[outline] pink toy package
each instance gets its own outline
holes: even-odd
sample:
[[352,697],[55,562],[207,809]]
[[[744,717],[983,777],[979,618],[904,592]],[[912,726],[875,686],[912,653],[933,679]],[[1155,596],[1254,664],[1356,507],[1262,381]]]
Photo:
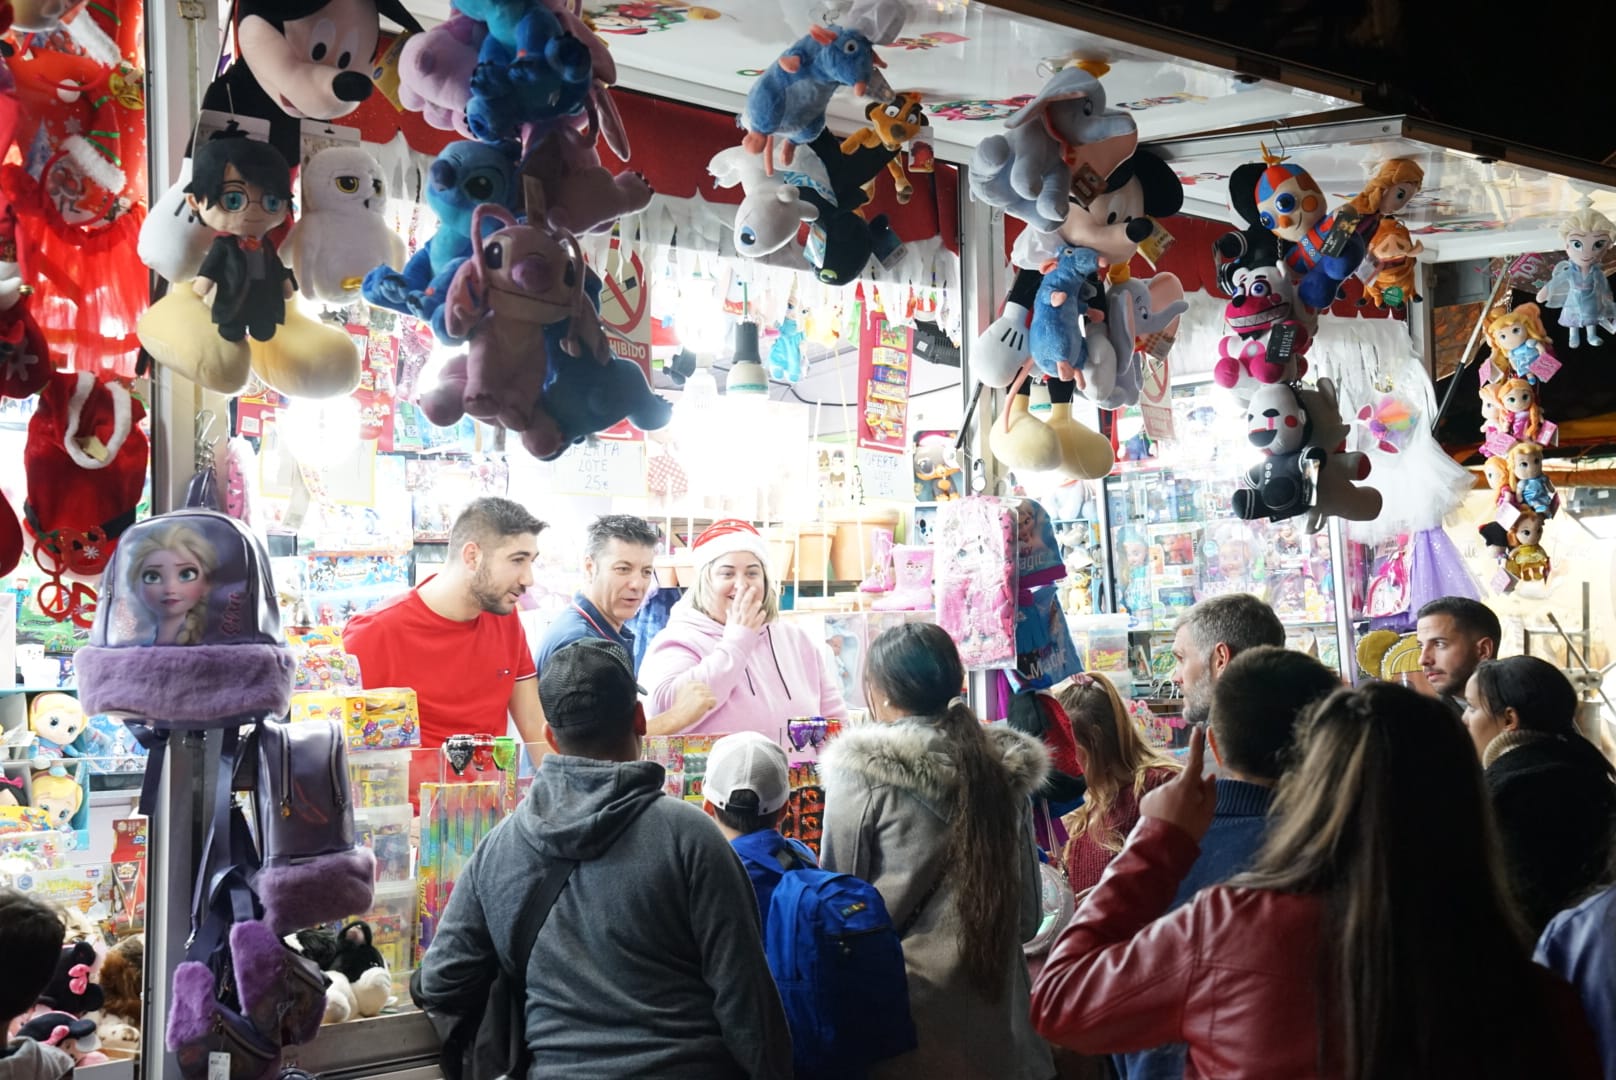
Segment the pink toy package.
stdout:
[[972,497],[939,505],[933,543],[937,553],[938,623],[957,641],[963,664],[969,669],[1008,668],[1015,666],[1015,599],[1017,583],[1016,501],[987,497]]

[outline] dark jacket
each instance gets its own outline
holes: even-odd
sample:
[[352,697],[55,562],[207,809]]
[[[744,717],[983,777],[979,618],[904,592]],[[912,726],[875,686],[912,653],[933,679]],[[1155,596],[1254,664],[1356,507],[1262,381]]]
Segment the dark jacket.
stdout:
[[1534,959],[1572,984],[1594,1029],[1606,1080],[1616,1080],[1616,886],[1604,890],[1554,917],[1539,940]]
[[1486,748],[1484,775],[1501,838],[1507,874],[1513,894],[1534,935],[1540,933],[1553,916],[1585,895],[1601,877],[1609,858],[1612,814],[1616,812],[1616,789],[1598,751],[1589,742],[1518,729],[1496,737]]
[[529,797],[482,841],[459,879],[418,974],[423,1003],[461,1014],[482,1008],[497,964],[495,950],[510,947],[518,911],[544,867],[555,857],[581,860],[554,905],[527,962],[527,1037],[534,1056],[530,1077],[555,1078],[657,1077],[672,1080],[789,1080],[792,1073],[791,1041],[782,1007],[764,956],[753,891],[726,839],[696,806],[663,794],[664,770],[653,762],[612,763],[552,753],[541,761]]
[[[1126,1052],[1177,1041],[1189,1044],[1186,1076],[1231,1080],[1288,1080],[1319,1076],[1318,980],[1322,902],[1320,896],[1221,886],[1204,889],[1187,904],[1167,914],[1176,891],[1200,852],[1195,840],[1177,826],[1147,816],[1058,941],[1032,991],[1031,1015],[1036,1029],[1052,1042],[1086,1053]],[[1542,1073],[1567,1078],[1597,1078],[1597,1057],[1591,1033],[1569,988],[1559,978],[1535,968],[1542,976],[1541,992],[1558,1025],[1548,1036],[1576,1066],[1567,1071]],[[1325,1068],[1324,1076],[1339,1076],[1339,1068]]]

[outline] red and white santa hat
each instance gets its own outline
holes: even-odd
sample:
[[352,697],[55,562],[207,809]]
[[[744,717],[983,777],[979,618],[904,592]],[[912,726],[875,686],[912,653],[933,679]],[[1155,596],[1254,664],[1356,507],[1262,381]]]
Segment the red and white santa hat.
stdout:
[[753,554],[767,567],[769,555],[767,543],[752,525],[739,519],[722,519],[715,522],[695,538],[692,549],[698,571],[703,569],[713,561],[726,555],[741,552]]

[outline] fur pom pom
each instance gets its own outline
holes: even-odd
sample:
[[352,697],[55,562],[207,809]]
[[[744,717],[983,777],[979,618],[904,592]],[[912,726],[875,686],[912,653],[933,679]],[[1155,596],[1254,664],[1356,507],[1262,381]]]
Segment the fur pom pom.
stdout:
[[277,935],[370,911],[374,896],[375,860],[370,848],[356,847],[347,851],[284,866],[266,866],[256,876],[255,885],[265,907],[265,920]]
[[212,1029],[214,1016],[215,981],[207,965],[198,962],[189,961],[179,964],[174,973],[166,1036],[167,1047],[172,1051],[178,1051],[181,1047],[205,1038]]

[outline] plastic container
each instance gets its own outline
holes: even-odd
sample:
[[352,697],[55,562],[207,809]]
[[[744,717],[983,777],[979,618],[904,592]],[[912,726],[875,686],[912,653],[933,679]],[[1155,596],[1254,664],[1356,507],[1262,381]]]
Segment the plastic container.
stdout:
[[372,943],[382,955],[397,986],[400,973],[406,974],[414,968],[414,957],[417,922],[417,886],[415,880],[377,884],[371,909],[364,919],[372,928]]
[[383,750],[349,751],[348,758],[353,802],[356,809],[396,806],[409,803],[411,793],[410,778],[411,749]]
[[413,815],[412,807],[405,803],[397,806],[382,806],[356,809],[354,813],[355,837],[358,843],[371,849],[376,857],[377,883],[408,881],[413,877],[413,863],[410,832]]
[[1087,641],[1084,663],[1085,670],[1092,672],[1127,672],[1129,668],[1129,615],[1106,614],[1073,617],[1068,622],[1075,635],[1081,634]]

